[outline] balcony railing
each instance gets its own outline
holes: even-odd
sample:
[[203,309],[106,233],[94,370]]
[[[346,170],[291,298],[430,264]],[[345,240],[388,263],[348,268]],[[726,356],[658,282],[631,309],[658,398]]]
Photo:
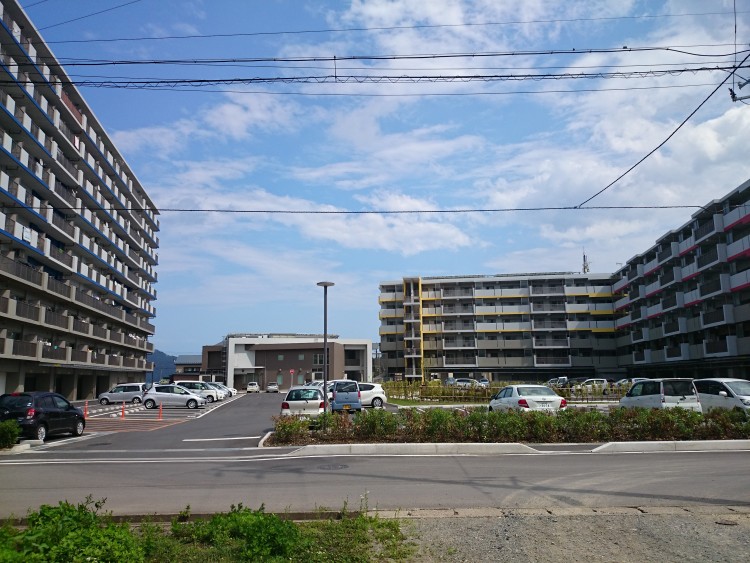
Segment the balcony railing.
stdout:
[[42,278],[42,273],[24,264],[8,258],[4,256],[0,256],[0,270],[4,271],[10,274],[27,281],[36,285],[41,285],[43,277]]

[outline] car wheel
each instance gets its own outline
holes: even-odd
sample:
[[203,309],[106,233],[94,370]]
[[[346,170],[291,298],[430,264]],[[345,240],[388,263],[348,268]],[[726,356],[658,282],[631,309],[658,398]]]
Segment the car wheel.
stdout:
[[187,403],[187,408],[192,409],[196,409],[198,405],[197,401],[194,399],[190,399]]
[[493,412],[493,409],[490,405],[488,408],[488,412]]
[[372,400],[372,407],[375,408],[381,408],[383,405],[383,401],[381,398],[377,397]]
[[76,423],[72,433],[73,436],[80,436],[84,433],[85,424],[82,420],[78,420]]
[[107,405],[109,404],[109,400],[106,398],[101,398],[99,401],[101,405]]
[[142,401],[143,400],[139,397],[135,397],[132,399],[132,403],[135,404],[140,404]]
[[37,428],[36,433],[36,439],[40,441],[45,441],[47,434],[47,429],[45,425],[44,424],[40,424]]
[[214,397],[210,395],[209,395],[206,397],[207,403],[213,403],[214,401]]
[[153,399],[149,399],[144,402],[144,405],[146,409],[154,409],[156,406],[156,404],[154,400]]

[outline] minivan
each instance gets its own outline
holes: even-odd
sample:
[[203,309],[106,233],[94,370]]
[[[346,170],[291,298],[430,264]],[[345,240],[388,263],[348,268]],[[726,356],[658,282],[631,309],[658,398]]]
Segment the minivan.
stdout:
[[342,411],[347,412],[352,410],[357,411],[362,411],[361,394],[358,383],[356,380],[335,380],[331,382],[331,394],[330,403],[332,412]]
[[701,412],[701,403],[696,389],[692,379],[686,378],[666,378],[641,381],[635,383],[624,397],[620,401],[620,407],[637,407],[663,409],[677,407],[692,411]]
[[711,378],[709,379],[700,379],[693,381],[698,392],[703,412],[706,412],[713,408],[726,409],[730,410],[735,408],[739,408],[750,412],[750,381],[742,379],[730,378]]

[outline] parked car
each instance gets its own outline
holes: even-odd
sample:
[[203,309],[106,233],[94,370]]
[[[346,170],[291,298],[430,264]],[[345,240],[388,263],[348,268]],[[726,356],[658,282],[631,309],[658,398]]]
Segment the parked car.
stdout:
[[489,388],[490,384],[490,383],[489,379],[485,378],[482,378],[478,380],[479,387],[480,386],[484,388]]
[[145,383],[121,383],[116,385],[106,392],[99,394],[98,399],[100,404],[105,405],[112,403],[120,403],[124,402],[141,403],[144,389],[146,385]]
[[220,392],[210,386],[209,386],[207,382],[191,380],[179,381],[175,380],[174,384],[182,387],[197,395],[204,397],[208,403],[220,400]]
[[335,380],[331,382],[330,407],[333,412],[340,411],[362,411],[361,395],[358,382],[354,380]]
[[590,392],[594,390],[602,390],[606,393],[607,388],[609,387],[609,383],[607,379],[599,378],[590,378],[586,379],[579,383],[575,383],[572,388],[577,391],[581,391]]
[[259,393],[260,391],[260,387],[258,383],[254,381],[252,381],[247,383],[247,393]]
[[294,386],[289,389],[281,405],[280,416],[291,416],[295,415],[307,418],[315,419],[324,412],[324,404],[322,391],[320,388],[311,386]]
[[83,412],[77,407],[72,405],[64,396],[51,392],[30,391],[32,392],[19,392],[0,395],[0,421],[16,420],[20,426],[23,436],[43,441],[49,436],[57,434],[69,433],[76,437],[83,434],[86,424]]
[[547,381],[545,385],[549,387],[564,387],[568,385],[568,377],[563,376],[552,378]]
[[447,386],[454,386],[456,383],[456,379],[452,377],[448,377],[444,382],[444,385]]
[[232,395],[227,389],[220,385],[214,382],[205,381],[204,383],[210,387],[216,390],[218,394],[218,400],[223,400]]
[[387,401],[386,393],[380,384],[368,383],[359,383],[359,387],[361,395],[361,402],[363,407],[381,408]]
[[637,382],[633,385],[625,396],[621,398],[619,404],[623,407],[638,407],[664,409],[677,407],[695,411],[701,413],[701,406],[698,394],[692,379],[686,378],[663,378]]
[[192,392],[184,387],[174,384],[156,384],[147,389],[143,396],[143,404],[148,409],[153,409],[161,405],[169,407],[173,406],[182,407],[182,406],[193,409],[206,405],[207,399],[200,395]]
[[210,382],[212,386],[216,386],[218,387],[225,392],[227,398],[233,396],[237,394],[237,390],[234,388],[230,388],[223,384],[218,382]]
[[455,386],[459,388],[476,388],[480,386],[478,381],[470,378],[457,378],[455,381]]
[[624,378],[616,381],[612,386],[620,388],[629,387],[633,384],[639,381],[645,381],[649,378],[635,377],[633,378]]
[[567,409],[567,400],[561,397],[550,387],[543,385],[512,385],[504,388],[491,397],[488,408],[489,411],[516,410],[529,410],[554,412]]
[[267,384],[266,388],[266,392],[269,393],[278,393],[279,391],[279,387],[277,383],[275,382],[271,382]]
[[704,413],[713,408],[726,409],[740,408],[750,412],[750,381],[742,379],[730,378],[710,378],[694,380],[694,384],[698,393],[702,409]]

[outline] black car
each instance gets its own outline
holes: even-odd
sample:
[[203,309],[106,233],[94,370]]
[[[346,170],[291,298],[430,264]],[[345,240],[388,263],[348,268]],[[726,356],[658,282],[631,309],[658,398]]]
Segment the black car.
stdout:
[[19,392],[0,395],[0,421],[16,419],[22,430],[22,436],[43,441],[50,435],[69,433],[75,436],[79,436],[83,433],[85,426],[85,419],[82,411],[61,395],[51,392],[33,391],[29,392]]

